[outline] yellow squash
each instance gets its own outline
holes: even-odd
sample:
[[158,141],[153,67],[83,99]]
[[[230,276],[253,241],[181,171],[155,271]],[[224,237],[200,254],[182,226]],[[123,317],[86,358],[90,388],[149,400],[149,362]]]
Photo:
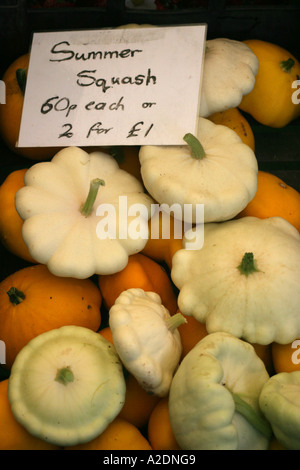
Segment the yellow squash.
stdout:
[[33,160],[49,160],[60,149],[52,147],[18,147],[17,144],[20,129],[27,75],[29,64],[30,54],[28,53],[17,58],[14,62],[9,65],[2,78],[6,89],[6,104],[0,105],[0,134],[7,147],[14,153]]
[[252,40],[244,41],[252,50],[259,60],[259,67],[254,87],[250,93],[244,96],[238,108],[248,113],[261,124],[276,128],[282,128],[295,119],[300,116],[300,106],[299,93],[297,89],[300,78],[300,63],[292,54],[278,45],[260,40]]
[[240,111],[236,107],[215,113],[208,117],[213,123],[223,125],[229,127],[237,133],[244,143],[248,145],[255,152],[255,140],[253,132],[251,127],[248,121]]

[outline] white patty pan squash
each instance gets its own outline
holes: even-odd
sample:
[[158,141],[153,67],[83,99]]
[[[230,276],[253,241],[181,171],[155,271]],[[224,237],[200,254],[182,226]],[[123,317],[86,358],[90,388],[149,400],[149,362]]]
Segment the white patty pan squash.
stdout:
[[204,58],[200,107],[200,116],[207,117],[215,113],[236,107],[241,103],[243,96],[251,92],[254,86],[259,64],[258,58],[246,44],[242,42],[225,38],[218,38],[206,41],[206,50]]
[[257,356],[253,346],[226,333],[215,333],[206,336],[184,357],[175,374],[171,385],[169,397],[169,409],[170,421],[176,440],[181,448],[187,450],[264,450],[268,448],[271,432],[270,426],[260,411],[258,401],[260,392],[269,377],[262,360]]
[[9,379],[8,390],[8,396],[13,414],[18,422],[31,434],[41,439],[59,446],[68,446],[89,441],[101,434],[120,411],[125,401],[126,384],[121,363],[113,345],[101,335],[86,328],[77,326],[65,326],[42,334],[34,338],[20,351],[13,365]]
[[260,407],[262,412],[271,425],[274,434],[279,443],[289,450],[300,450],[300,371],[294,371],[290,372],[284,372],[273,375],[264,385],[260,394],[259,401]]
[[141,175],[145,186],[150,195],[161,204],[180,204],[185,219],[184,204],[192,205],[192,222],[198,222],[196,212],[197,204],[204,204],[204,212],[205,222],[216,222],[230,219],[239,213],[256,194],[258,165],[254,152],[240,138],[233,130],[221,125],[217,125],[206,119],[200,117],[196,137],[189,134],[183,136],[183,146],[142,146],[139,153],[139,157],[141,165]]
[[132,288],[122,292],[109,312],[109,322],[115,347],[120,358],[125,367],[146,391],[157,396],[167,396],[174,372],[179,362],[182,349],[180,335],[177,327],[186,321],[180,313],[171,316],[169,312],[161,302],[161,298],[157,293],[145,291],[139,288]]
[[186,236],[191,244],[192,233],[186,233],[183,242],[183,249],[176,252],[172,259],[171,278],[179,290],[178,303],[179,310],[185,315],[193,315],[200,323],[205,323],[208,333],[224,331],[249,342],[265,345],[275,342],[286,344],[300,337],[300,234],[288,221],[278,217],[260,219],[253,217],[247,217],[217,224],[204,224],[204,248],[197,250],[186,249]]
[[205,222],[218,222],[230,219],[240,212],[256,194],[258,165],[254,152],[240,138],[235,131],[224,126],[215,124],[207,119],[199,118],[197,137],[190,134],[182,137],[188,145],[168,146],[142,146],[139,153],[142,179],[147,190],[152,197],[161,204],[178,204],[182,207],[183,217],[185,217],[184,204],[192,205],[192,222],[198,222],[196,212],[197,204],[204,204],[204,212]]
[[[120,168],[114,158],[108,154],[100,152],[88,153],[77,147],[67,147],[58,152],[50,162],[42,162],[34,165],[25,173],[25,185],[17,192],[15,200],[16,209],[23,220],[22,236],[33,258],[38,262],[46,265],[53,274],[64,277],[87,278],[94,274],[109,274],[122,270],[127,264],[129,255],[142,251],[147,241],[148,219],[150,215],[151,198],[145,194],[141,183],[134,177]],[[141,215],[134,214],[135,203],[143,208]],[[131,224],[136,222],[141,226],[134,231]],[[123,201],[120,210],[119,201]]]

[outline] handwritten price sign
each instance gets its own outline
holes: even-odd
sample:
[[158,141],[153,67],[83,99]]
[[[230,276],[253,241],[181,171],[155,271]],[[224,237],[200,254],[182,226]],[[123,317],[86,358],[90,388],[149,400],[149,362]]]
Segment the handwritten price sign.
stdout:
[[19,140],[19,147],[121,145],[173,145],[182,144],[182,138],[188,132],[195,133],[200,100],[202,70],[206,33],[206,25],[191,26],[157,27],[35,33],[33,37]]

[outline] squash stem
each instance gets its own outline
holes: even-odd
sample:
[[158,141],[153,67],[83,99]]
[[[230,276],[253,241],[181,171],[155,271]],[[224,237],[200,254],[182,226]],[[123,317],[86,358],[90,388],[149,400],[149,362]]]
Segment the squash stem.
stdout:
[[27,78],[27,74],[26,69],[22,68],[20,68],[16,70],[16,78],[20,89],[23,95],[25,94],[26,82]]
[[11,287],[7,293],[9,297],[10,302],[15,306],[21,303],[25,298],[25,294],[21,291],[19,290],[15,287]]
[[270,424],[254,410],[252,406],[251,406],[246,402],[237,394],[231,392],[235,405],[236,411],[242,415],[253,427],[267,438],[270,439],[272,435],[272,430]]
[[86,217],[91,213],[95,200],[97,196],[100,185],[104,186],[106,184],[105,183],[102,179],[96,178],[91,181],[90,186],[89,192],[87,198],[85,202],[82,206],[80,212]]
[[74,375],[69,366],[64,368],[58,369],[57,374],[55,380],[65,386],[69,383],[74,381]]
[[170,317],[166,322],[167,326],[168,329],[173,333],[177,327],[178,328],[181,324],[187,323],[187,322],[184,316],[179,312]]
[[240,265],[237,267],[241,273],[247,277],[250,274],[254,272],[259,272],[259,269],[257,269],[256,264],[253,253],[249,252],[246,252],[243,257]]
[[294,65],[295,63],[295,61],[291,58],[290,58],[286,60],[281,62],[280,65],[280,66],[284,71],[285,72],[289,73]]
[[190,133],[186,133],[183,139],[188,145],[189,146],[192,153],[193,157],[197,159],[201,159],[205,157],[205,152],[203,147],[199,140],[192,134]]

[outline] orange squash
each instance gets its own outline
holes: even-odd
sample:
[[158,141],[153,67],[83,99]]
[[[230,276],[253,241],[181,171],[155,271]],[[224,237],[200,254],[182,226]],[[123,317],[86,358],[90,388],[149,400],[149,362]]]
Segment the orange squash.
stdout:
[[208,334],[205,324],[201,323],[192,316],[183,315],[186,319],[186,323],[181,324],[178,328],[180,334],[182,347],[182,358],[186,356],[189,351],[204,337]]
[[273,437],[270,442],[270,444],[268,450],[288,450],[280,443],[279,442],[275,437]]
[[59,447],[46,442],[33,436],[17,422],[12,413],[8,397],[8,379],[7,379],[0,382],[0,450],[56,450],[60,449]]
[[147,425],[150,416],[153,409],[159,401],[159,397],[155,395],[147,393],[140,385],[132,374],[128,374],[126,378],[126,389],[125,402],[123,407],[118,416],[120,418],[124,419],[129,422],[135,425],[137,428],[142,429]]
[[22,169],[11,172],[6,178],[0,187],[0,205],[1,209],[0,218],[0,238],[3,245],[8,251],[21,258],[32,263],[35,263],[26,246],[21,234],[23,223],[23,221],[16,211],[15,204],[15,194],[20,188],[24,186],[24,176],[27,170],[28,169]]
[[262,219],[270,217],[277,216],[284,218],[300,231],[300,193],[295,189],[288,185],[275,175],[268,172],[260,171],[258,173],[258,183],[256,195],[254,197],[237,217],[254,216]]
[[216,113],[207,118],[216,124],[227,126],[236,132],[245,144],[246,144],[255,152],[255,140],[253,132],[251,126],[247,120],[239,110],[238,108],[230,108],[230,109]]
[[272,343],[271,347],[273,363],[274,367],[275,373],[288,372],[296,371],[300,371],[300,340],[296,339],[294,342],[286,344]]
[[101,315],[100,310],[102,299],[98,287],[89,279],[82,280],[70,278],[60,278],[50,273],[45,265],[35,265],[21,269],[4,279],[0,284],[0,338],[6,346],[6,362],[3,367],[10,369],[18,352],[34,337],[46,331],[66,325],[74,325],[86,327],[97,331],[101,322]]
[[242,41],[249,47],[259,60],[259,67],[254,86],[250,93],[244,95],[239,106],[241,110],[251,115],[255,120],[264,125],[276,128],[282,128],[300,116],[300,105],[297,99],[298,93],[296,91],[296,100],[292,99],[295,92],[294,82],[298,80],[300,75],[300,61],[287,50],[276,44],[261,40],[253,39]]
[[6,70],[2,78],[5,84],[6,90],[6,104],[0,106],[0,134],[8,148],[14,153],[33,160],[49,160],[57,152],[58,148],[45,147],[37,148],[33,147],[25,148],[21,148],[16,145],[18,140],[21,122],[22,113],[24,98],[24,92],[30,55],[28,53],[17,58]]
[[148,451],[152,450],[148,441],[138,428],[124,419],[118,417],[114,419],[100,435],[91,441],[84,444],[80,444],[70,447],[65,447],[64,450],[105,450],[103,451],[113,450],[117,451],[124,450],[129,450],[136,451],[143,450]]
[[168,397],[162,397],[159,401],[153,410],[150,416],[148,423],[148,439],[153,450],[180,450],[180,447],[176,441],[171,425],[169,416],[168,401]]
[[132,288],[140,288],[146,291],[153,291],[160,295],[163,305],[169,310],[170,314],[174,314],[177,309],[177,297],[167,272],[159,263],[141,253],[129,256],[128,263],[122,271],[109,275],[98,275],[98,282],[103,300],[107,308],[110,309],[119,295],[125,290]]
[[[169,217],[163,213],[161,211],[157,218],[150,218],[148,223],[149,229],[149,237],[142,253],[159,262],[165,262],[170,270],[172,266],[172,258],[176,251],[182,248],[183,225],[179,231],[179,228],[173,217]],[[168,230],[165,227],[165,216],[170,222],[168,237],[164,232]]]
[[99,332],[105,339],[113,344],[113,339],[111,330],[109,326],[107,326],[100,329]]

